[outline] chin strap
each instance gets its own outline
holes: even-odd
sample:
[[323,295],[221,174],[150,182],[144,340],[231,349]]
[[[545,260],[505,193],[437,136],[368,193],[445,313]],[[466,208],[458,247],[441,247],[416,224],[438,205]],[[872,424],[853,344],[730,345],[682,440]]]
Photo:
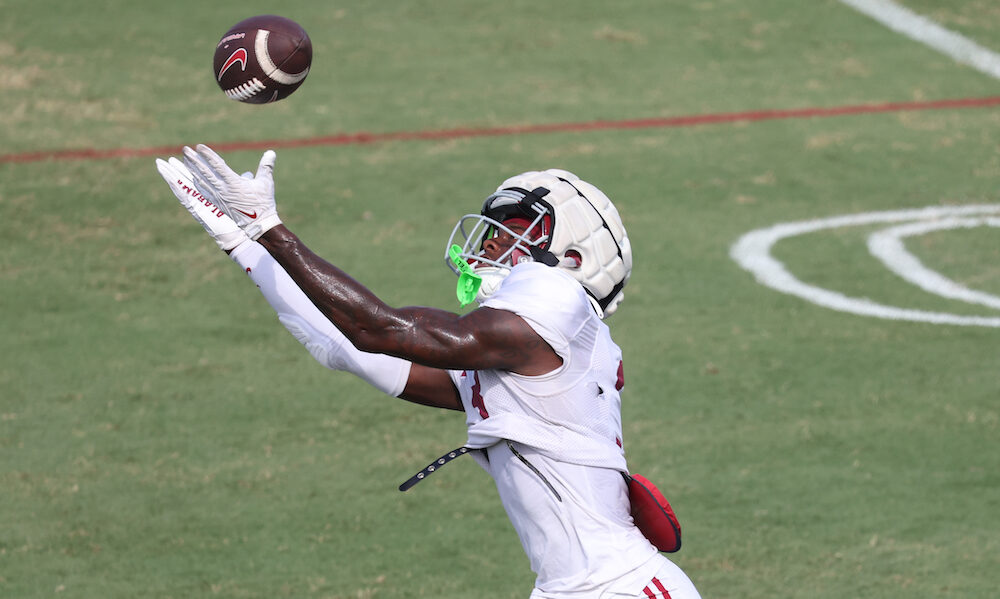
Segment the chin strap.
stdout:
[[534,261],[539,262],[551,267],[555,267],[559,265],[560,261],[556,255],[550,251],[542,249],[536,246],[529,247],[529,251]]

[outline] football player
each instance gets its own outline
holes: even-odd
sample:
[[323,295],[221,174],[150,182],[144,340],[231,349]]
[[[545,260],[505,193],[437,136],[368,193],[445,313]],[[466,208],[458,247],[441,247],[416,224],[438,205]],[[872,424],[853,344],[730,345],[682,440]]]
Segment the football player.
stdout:
[[274,151],[265,152],[255,173],[236,174],[210,147],[183,148],[183,159],[156,160],[158,169],[178,199],[257,285],[278,314],[279,320],[324,367],[353,373],[387,394],[421,404],[464,412],[469,434],[461,453],[469,452],[494,479],[502,502],[537,576],[531,599],[696,598],[700,596],[686,574],[658,550],[636,526],[630,512],[628,469],[623,448],[620,396],[624,383],[621,352],[602,320],[618,308],[633,265],[630,244],[617,210],[604,193],[565,170],[528,171],[504,181],[486,200],[480,212],[462,217],[446,246],[446,262],[459,277],[458,292],[460,303],[478,302],[479,307],[463,315],[428,307],[392,308],[344,272],[313,253],[277,216],[273,184]]

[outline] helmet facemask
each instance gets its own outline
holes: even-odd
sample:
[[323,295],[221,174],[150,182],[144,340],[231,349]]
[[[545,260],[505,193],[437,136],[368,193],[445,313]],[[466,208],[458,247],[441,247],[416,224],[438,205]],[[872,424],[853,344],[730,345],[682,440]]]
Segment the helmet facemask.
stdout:
[[[497,289],[512,267],[523,261],[530,260],[563,270],[582,285],[595,311],[601,319],[615,312],[624,295],[623,289],[630,277],[632,266],[631,246],[620,216],[609,198],[601,191],[568,171],[550,169],[545,171],[529,171],[508,179],[486,200],[481,214],[464,216],[453,230],[446,253],[446,262],[459,277],[459,300],[464,305],[476,298],[481,302]],[[491,260],[484,255],[485,242],[501,232],[511,237],[513,244],[502,256]]]
[[[545,261],[551,254],[547,252],[553,223],[553,210],[542,198],[549,190],[539,187],[530,192],[519,188],[498,190],[486,199],[481,213],[465,215],[454,228],[448,243],[446,263],[459,277],[459,299],[463,306],[474,298],[482,301],[496,290],[514,265],[530,261]],[[486,241],[504,234],[514,241],[503,254],[491,259],[486,256]]]

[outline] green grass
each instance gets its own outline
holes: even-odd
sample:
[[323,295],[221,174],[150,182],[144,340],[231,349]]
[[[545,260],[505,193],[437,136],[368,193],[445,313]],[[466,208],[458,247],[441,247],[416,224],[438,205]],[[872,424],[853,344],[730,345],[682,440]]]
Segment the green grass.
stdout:
[[[776,223],[933,205],[996,204],[1000,182],[995,107],[637,130],[522,135],[279,150],[276,174],[281,215],[315,250],[355,275],[391,303],[452,307],[454,278],[440,259],[450,228],[504,178],[521,170],[554,166],[571,169],[608,192],[620,209],[632,239],[636,265],[621,311],[608,322],[626,357],[625,439],[631,466],[665,487],[685,527],[684,549],[674,556],[707,598],[994,597],[1000,558],[998,330],[886,321],[831,311],[760,286],[727,256],[740,234]],[[463,460],[404,495],[395,487],[431,459],[464,441],[463,418],[383,398],[358,380],[320,368],[284,330],[248,280],[203,236],[145,159],[0,163],[0,464],[0,597],[276,597],[526,597],[534,579],[487,475]],[[279,11],[306,24],[316,48],[315,68],[300,91],[284,102],[259,108],[227,101],[212,81],[208,62],[217,37],[241,17],[278,10],[262,2],[0,2],[0,140],[4,153],[87,148],[107,149],[298,138],[358,131],[380,132],[586,121],[996,95],[997,81],[907,40],[834,1],[584,2],[288,2]],[[893,305],[995,317],[997,311],[927,295],[882,269],[863,248],[868,226],[786,239],[774,251],[803,281]],[[926,264],[975,289],[1000,294],[995,227],[909,237],[906,246]],[[1000,14],[979,0],[938,3],[904,2],[998,52]],[[260,154],[234,151],[230,162],[251,169]]]

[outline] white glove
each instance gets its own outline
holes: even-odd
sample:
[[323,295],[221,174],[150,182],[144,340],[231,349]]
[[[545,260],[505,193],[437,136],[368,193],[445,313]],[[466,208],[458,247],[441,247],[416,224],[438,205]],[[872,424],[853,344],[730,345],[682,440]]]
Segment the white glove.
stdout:
[[247,234],[242,231],[237,224],[205,196],[197,191],[190,172],[180,160],[172,157],[167,161],[156,159],[156,167],[179,201],[204,228],[223,251],[230,251],[248,239]]
[[276,155],[274,151],[268,150],[262,156],[255,176],[241,176],[231,169],[222,158],[207,146],[200,144],[195,149],[185,146],[183,150],[185,163],[192,174],[197,189],[237,223],[251,239],[256,240],[265,232],[281,223],[276,210],[273,176],[273,171]]

